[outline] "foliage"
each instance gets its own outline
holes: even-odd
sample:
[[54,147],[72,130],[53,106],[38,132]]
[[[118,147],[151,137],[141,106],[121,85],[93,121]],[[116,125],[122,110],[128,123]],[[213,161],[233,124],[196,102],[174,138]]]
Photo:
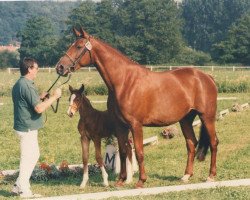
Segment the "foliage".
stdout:
[[227,36],[227,38],[223,41],[219,43],[214,45],[214,48],[213,53],[214,59],[218,60],[221,63],[240,63],[246,65],[250,65],[250,14],[246,15],[245,15],[230,27]]
[[106,41],[136,61],[145,64],[165,63],[167,62],[178,54],[183,45],[180,31],[181,23],[178,10],[176,5],[173,1],[169,0],[163,2],[160,0],[153,1],[149,0],[137,1],[132,1],[106,0],[96,4],[91,1],[82,2],[80,6],[72,11],[67,22],[69,31],[73,27],[82,27],[92,34]]
[[249,12],[250,8],[250,0],[209,0],[205,1],[201,0],[183,0],[182,4],[183,16],[185,23],[183,30],[184,37],[187,41],[188,45],[197,50],[201,50],[206,52],[210,52],[212,45],[220,41],[224,40],[227,31],[230,26],[245,13]]
[[33,17],[28,20],[23,30],[19,33],[19,37],[21,38],[21,46],[19,50],[21,60],[25,57],[32,57],[36,59],[40,65],[44,66],[48,65],[52,65],[58,61],[53,59],[53,55],[55,54],[54,49],[55,45],[56,47],[56,42],[57,38],[53,35],[55,35],[52,25],[48,18],[44,17]]
[[197,51],[193,49],[186,47],[182,49],[182,50],[173,61],[175,63],[177,63],[187,65],[194,65],[201,66],[208,65],[211,61],[211,57],[210,55],[205,53],[201,51]]
[[79,2],[71,1],[54,2],[52,1],[38,1],[34,2],[30,1],[12,1],[14,2],[6,1],[0,1],[0,28],[1,26],[0,33],[0,45],[4,45],[12,43],[20,39],[16,37],[17,32],[23,29],[28,19],[35,17],[42,16],[46,16],[51,21],[57,35],[61,35],[61,31],[66,28],[64,22],[67,18],[69,12],[75,7],[79,4]]
[[18,64],[19,58],[19,54],[15,52],[11,52],[6,50],[1,52],[0,53],[0,68],[16,67]]

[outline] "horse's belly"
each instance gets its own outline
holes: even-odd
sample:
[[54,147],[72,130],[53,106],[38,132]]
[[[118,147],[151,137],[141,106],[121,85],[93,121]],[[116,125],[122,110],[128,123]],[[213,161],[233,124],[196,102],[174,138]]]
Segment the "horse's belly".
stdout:
[[166,107],[162,106],[153,108],[155,109],[150,109],[150,111],[146,112],[143,118],[142,123],[145,126],[164,126],[173,124],[179,121],[189,112],[191,108],[187,105],[183,106],[181,105],[179,106],[174,106]]

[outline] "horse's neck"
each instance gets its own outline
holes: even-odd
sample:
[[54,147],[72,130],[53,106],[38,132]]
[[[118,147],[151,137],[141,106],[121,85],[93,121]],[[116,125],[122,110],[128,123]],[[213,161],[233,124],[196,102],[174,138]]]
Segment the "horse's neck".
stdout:
[[95,40],[94,42],[96,46],[94,55],[96,67],[98,71],[102,77],[108,88],[112,91],[114,90],[123,84],[126,80],[126,75],[130,74],[130,72],[138,70],[143,70],[140,66],[112,47],[98,40]]
[[91,104],[86,100],[84,99],[83,98],[79,108],[79,111],[81,118],[85,119],[89,116],[91,116],[94,112],[95,114],[95,110]]

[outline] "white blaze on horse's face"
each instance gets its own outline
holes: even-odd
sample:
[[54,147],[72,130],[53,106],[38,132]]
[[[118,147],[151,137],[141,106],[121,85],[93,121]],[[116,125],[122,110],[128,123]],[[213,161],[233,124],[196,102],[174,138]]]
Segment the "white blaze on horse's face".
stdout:
[[68,116],[73,117],[73,116],[77,110],[75,109],[77,108],[74,104],[74,100],[76,97],[75,93],[74,95],[73,93],[70,97],[69,107],[67,112]]

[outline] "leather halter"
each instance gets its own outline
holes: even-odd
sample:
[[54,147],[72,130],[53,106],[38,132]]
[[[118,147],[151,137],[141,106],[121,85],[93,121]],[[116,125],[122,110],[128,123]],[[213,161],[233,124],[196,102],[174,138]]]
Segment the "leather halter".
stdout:
[[78,57],[77,59],[76,57],[75,61],[66,51],[65,56],[67,56],[68,57],[72,64],[65,69],[66,70],[68,70],[70,72],[75,71],[75,66],[79,63],[81,59],[85,54],[88,50],[89,54],[91,63],[92,63],[92,58],[90,50],[92,49],[92,46],[89,40],[87,40],[86,44],[85,42],[84,48]]

